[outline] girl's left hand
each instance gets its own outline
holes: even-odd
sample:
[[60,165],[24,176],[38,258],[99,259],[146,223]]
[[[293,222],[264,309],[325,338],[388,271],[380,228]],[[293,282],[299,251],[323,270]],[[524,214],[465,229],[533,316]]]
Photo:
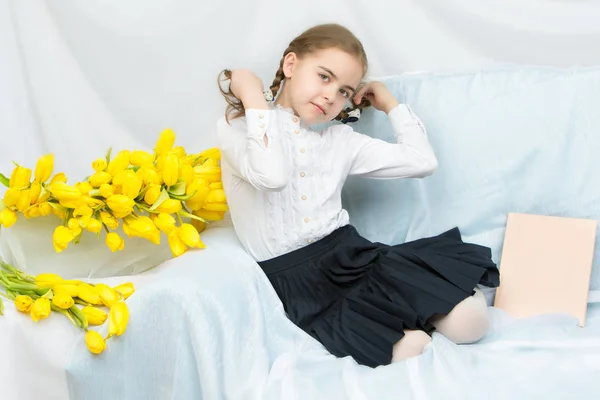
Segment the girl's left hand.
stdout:
[[372,81],[367,83],[361,88],[356,93],[353,97],[354,104],[358,104],[362,101],[363,97],[367,98],[375,109],[385,112],[386,114],[399,104],[398,102],[384,84],[378,81]]

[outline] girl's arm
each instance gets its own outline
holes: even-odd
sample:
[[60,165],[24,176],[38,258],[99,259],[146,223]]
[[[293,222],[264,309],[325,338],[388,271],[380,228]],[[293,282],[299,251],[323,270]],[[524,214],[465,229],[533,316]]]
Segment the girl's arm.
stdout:
[[422,123],[409,107],[404,104],[398,104],[389,111],[388,116],[393,127],[396,143],[390,143],[355,132],[349,127],[352,145],[352,160],[349,174],[372,178],[389,179],[393,178],[424,177],[430,175],[437,169],[438,163],[435,153],[427,137],[426,131]]
[[246,117],[235,119],[229,125],[224,118],[219,121],[217,128],[217,135],[218,145],[225,161],[231,166],[234,175],[248,182],[257,189],[263,191],[281,191],[287,185],[292,173],[291,165],[285,151],[283,144],[284,137],[278,131],[275,110],[259,109],[246,109],[245,113]]
[[241,69],[231,71],[230,90],[241,100],[245,110],[245,118],[234,119],[229,125],[224,117],[219,122],[217,128],[217,136],[218,144],[224,159],[233,169],[233,174],[249,183],[257,189],[263,191],[280,191],[286,186],[291,175],[291,165],[284,151],[283,141],[284,137],[278,131],[277,115],[274,111],[269,109],[263,94],[263,84],[259,77],[250,70]]

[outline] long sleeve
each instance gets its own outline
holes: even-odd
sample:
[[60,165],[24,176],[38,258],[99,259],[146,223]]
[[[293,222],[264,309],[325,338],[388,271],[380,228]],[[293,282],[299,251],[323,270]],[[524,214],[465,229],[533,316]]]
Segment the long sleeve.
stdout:
[[371,178],[388,179],[394,178],[423,177],[430,175],[437,169],[438,163],[435,153],[429,141],[423,124],[414,114],[410,107],[404,104],[400,104],[389,112],[388,116],[394,130],[396,143],[391,143],[352,131],[352,138],[353,158],[350,169],[349,174]]
[[[284,136],[278,131],[277,116],[275,110],[268,110],[248,109],[245,114],[246,118],[234,119],[229,125],[224,118],[219,121],[217,128],[217,135],[218,145],[225,161],[231,166],[234,175],[248,182],[257,189],[263,191],[281,191],[287,184],[291,175],[291,163],[286,155],[283,144]],[[263,138],[267,134],[268,142],[266,145]]]

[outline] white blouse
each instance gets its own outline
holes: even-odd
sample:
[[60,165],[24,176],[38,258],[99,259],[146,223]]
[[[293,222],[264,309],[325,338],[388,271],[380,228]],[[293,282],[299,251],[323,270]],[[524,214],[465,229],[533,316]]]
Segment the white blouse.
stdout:
[[[336,229],[349,223],[349,214],[342,208],[341,199],[342,187],[348,175],[357,175],[369,178],[385,179],[428,176],[437,169],[437,160],[421,122],[407,105],[400,104],[388,113],[395,135],[396,143],[390,143],[356,132],[348,125],[334,125],[321,132],[314,131],[300,121],[291,110],[276,106],[269,110],[247,109],[245,116],[234,120],[229,125],[223,117],[218,123],[218,145],[222,154],[222,179],[236,233],[247,252],[258,261],[266,260],[302,247],[326,236]],[[268,138],[267,146],[264,140],[265,133]]]

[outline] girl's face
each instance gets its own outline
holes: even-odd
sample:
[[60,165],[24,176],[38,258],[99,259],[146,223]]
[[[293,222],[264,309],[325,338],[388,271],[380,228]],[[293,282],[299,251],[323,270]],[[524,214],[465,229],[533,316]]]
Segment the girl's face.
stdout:
[[283,107],[292,108],[297,115],[306,123],[310,125],[328,122],[337,116],[352,98],[364,74],[362,63],[356,57],[336,48],[330,48],[306,55],[300,58],[294,53],[289,53],[284,60],[283,70],[287,79],[282,92],[277,101]]

